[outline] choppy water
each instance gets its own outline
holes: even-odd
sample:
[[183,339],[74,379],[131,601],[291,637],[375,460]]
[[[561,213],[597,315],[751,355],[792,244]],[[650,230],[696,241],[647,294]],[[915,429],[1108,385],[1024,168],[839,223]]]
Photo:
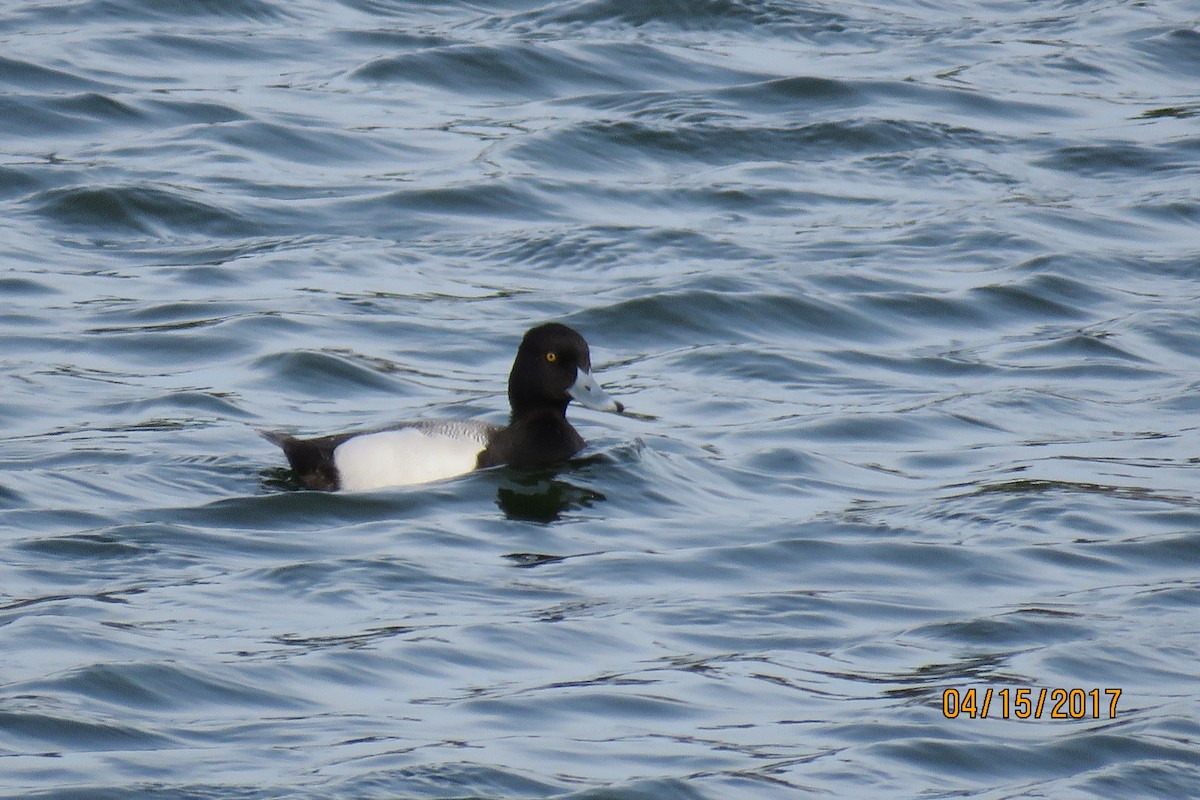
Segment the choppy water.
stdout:
[[[81,0],[58,4],[7,2],[0,11],[0,442],[0,796],[343,798],[1189,797],[1200,794],[1200,489],[1200,3],[809,4],[786,2],[284,2],[280,0]],[[521,331],[554,318],[587,334],[600,379],[639,416],[573,415],[592,449],[561,470],[495,470],[426,487],[353,496],[294,491],[256,426],[316,433],[434,415],[504,417],[504,379]],[[1063,720],[944,715],[946,689],[1122,689],[1116,712]]]

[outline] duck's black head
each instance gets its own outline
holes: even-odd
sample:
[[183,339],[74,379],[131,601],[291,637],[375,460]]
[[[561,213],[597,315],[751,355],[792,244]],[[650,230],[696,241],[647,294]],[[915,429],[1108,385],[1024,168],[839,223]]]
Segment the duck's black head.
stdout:
[[588,344],[576,330],[559,323],[548,323],[529,329],[521,342],[509,378],[508,393],[513,419],[535,410],[556,409],[563,415],[572,398],[584,405],[601,410],[620,412],[624,407],[608,396],[591,375],[591,364]]

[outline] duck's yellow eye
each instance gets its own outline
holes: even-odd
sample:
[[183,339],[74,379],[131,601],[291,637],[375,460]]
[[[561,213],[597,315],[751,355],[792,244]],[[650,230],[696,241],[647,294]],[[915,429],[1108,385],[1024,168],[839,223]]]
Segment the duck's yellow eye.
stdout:
[[557,354],[554,352],[546,352],[546,360],[552,363],[557,360]]

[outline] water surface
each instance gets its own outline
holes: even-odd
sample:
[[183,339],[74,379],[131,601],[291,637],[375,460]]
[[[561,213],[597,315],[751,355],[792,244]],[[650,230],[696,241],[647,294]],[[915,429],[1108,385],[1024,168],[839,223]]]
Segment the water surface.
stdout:
[[[1193,3],[822,4],[709,2],[464,3],[92,0],[56,6],[16,1],[0,12],[0,441],[0,795],[11,797],[765,798],[770,797],[1189,797],[1200,791],[1198,679],[1200,302],[1200,7]],[[493,470],[423,487],[354,495],[296,491],[260,427],[322,433],[413,418],[505,418],[504,379],[523,330],[551,318],[576,326],[592,343],[596,374],[635,414],[571,413],[591,447],[572,462],[541,470]],[[1117,706],[1072,719],[945,716],[946,690],[1122,690]]]

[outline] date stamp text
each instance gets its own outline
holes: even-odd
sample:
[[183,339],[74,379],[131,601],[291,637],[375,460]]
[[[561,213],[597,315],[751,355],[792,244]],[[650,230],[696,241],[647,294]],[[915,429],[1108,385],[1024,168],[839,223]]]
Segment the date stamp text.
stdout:
[[945,718],[952,719],[963,717],[974,719],[999,718],[1067,720],[1098,719],[1116,719],[1117,705],[1123,690],[1116,688],[1079,688],[1001,689],[972,687],[961,690],[953,688],[944,689],[942,697],[942,711]]

